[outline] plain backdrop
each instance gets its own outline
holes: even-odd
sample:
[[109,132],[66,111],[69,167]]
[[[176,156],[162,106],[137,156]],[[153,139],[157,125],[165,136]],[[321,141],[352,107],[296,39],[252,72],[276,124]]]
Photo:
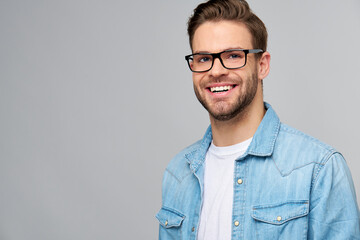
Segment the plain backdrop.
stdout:
[[[53,240],[132,239],[157,239],[158,225],[155,215],[161,206],[161,180],[166,165],[176,153],[202,137],[209,123],[207,113],[197,101],[193,92],[191,75],[183,56],[190,53],[186,31],[186,21],[199,1],[157,0],[150,1],[78,0],[49,1],[45,0],[0,0],[0,240],[30,240],[49,239]],[[333,146],[343,153],[351,170],[359,200],[360,188],[360,161],[358,152],[360,140],[359,88],[360,50],[360,0],[301,0],[250,0],[250,5],[254,11],[266,24],[269,34],[269,51],[272,55],[270,75],[264,80],[265,100],[272,104],[282,121]]]

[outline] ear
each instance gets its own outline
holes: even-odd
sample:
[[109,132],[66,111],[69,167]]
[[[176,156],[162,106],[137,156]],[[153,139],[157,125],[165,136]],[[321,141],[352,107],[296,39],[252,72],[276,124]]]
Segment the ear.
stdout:
[[271,57],[269,52],[264,52],[258,62],[258,78],[261,80],[265,78],[269,73],[270,69],[270,61]]

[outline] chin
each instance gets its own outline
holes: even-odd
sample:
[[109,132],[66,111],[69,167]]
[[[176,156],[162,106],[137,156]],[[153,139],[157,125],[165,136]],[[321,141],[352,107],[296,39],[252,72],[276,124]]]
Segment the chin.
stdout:
[[217,120],[220,121],[226,121],[230,120],[234,118],[240,113],[242,109],[236,108],[231,108],[233,109],[229,109],[226,111],[225,112],[223,108],[222,111],[216,111],[209,109],[207,109],[209,113],[212,118]]

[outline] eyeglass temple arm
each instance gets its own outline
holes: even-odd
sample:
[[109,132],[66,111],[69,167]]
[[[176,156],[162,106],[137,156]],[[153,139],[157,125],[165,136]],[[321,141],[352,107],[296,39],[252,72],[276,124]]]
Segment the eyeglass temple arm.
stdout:
[[256,53],[265,52],[261,49],[249,49],[248,52],[251,53]]

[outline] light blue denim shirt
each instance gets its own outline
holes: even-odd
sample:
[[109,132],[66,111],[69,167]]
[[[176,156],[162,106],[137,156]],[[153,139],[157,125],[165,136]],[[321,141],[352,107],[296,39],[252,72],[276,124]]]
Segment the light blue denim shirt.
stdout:
[[[240,158],[235,161],[234,181],[234,192],[232,222],[232,240],[275,239],[293,240],[300,239],[314,239],[339,240],[360,239],[359,212],[354,188],[350,172],[342,155],[331,147],[311,137],[280,122],[278,117],[270,105],[265,103],[266,113],[254,136],[252,141],[246,152]],[[196,240],[202,201],[202,195],[204,176],[204,164],[205,156],[212,139],[211,127],[209,127],[203,139],[190,146],[182,151],[172,159],[164,174],[162,190],[162,207],[156,216],[160,224],[159,233],[159,240]]]

